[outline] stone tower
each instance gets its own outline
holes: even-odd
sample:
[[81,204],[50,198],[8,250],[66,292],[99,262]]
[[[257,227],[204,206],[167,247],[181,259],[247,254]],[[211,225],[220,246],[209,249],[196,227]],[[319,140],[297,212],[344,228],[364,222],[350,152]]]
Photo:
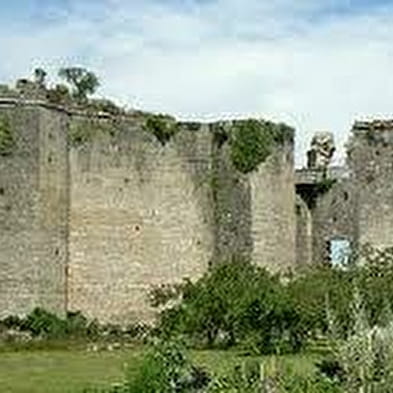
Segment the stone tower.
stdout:
[[346,243],[346,247],[354,252],[358,251],[361,247],[367,244],[377,248],[393,247],[393,121],[372,121],[370,122],[355,122],[348,145],[347,158],[347,166],[342,168],[317,168],[313,167],[297,171],[296,187],[298,196],[297,203],[297,264],[317,263],[330,261],[334,252],[334,248]]
[[348,160],[355,197],[356,215],[356,234],[359,244],[370,244],[376,247],[393,247],[393,121],[372,121],[370,122],[356,122],[353,127],[352,134],[348,149]]
[[69,203],[68,192],[68,159],[66,143],[67,116],[60,112],[54,112],[42,106],[20,104],[18,100],[4,99],[0,100],[0,126],[4,134],[11,135],[9,150],[3,150],[0,156],[0,317],[12,314],[24,314],[37,305],[52,311],[63,313],[66,308],[67,297],[66,288],[66,265],[68,258],[68,234],[67,225]]

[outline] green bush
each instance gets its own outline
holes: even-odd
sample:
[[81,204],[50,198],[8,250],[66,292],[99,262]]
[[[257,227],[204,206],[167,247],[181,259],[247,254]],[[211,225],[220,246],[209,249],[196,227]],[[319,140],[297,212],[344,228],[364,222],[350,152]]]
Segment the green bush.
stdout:
[[393,384],[393,321],[384,327],[375,326],[371,327],[368,323],[366,314],[365,305],[359,294],[356,294],[352,308],[353,310],[353,325],[350,335],[344,340],[339,338],[332,344],[330,355],[317,365],[321,373],[327,376],[330,380],[338,381],[345,392],[351,393],[364,392],[368,392],[391,393]]
[[359,258],[360,265],[357,271],[357,286],[365,308],[368,322],[370,326],[378,325],[382,326],[388,324],[393,318],[393,248],[381,249],[374,249],[366,245],[361,251]]
[[278,358],[266,359],[262,361],[252,359],[246,360],[223,375],[216,375],[192,364],[189,360],[184,346],[177,341],[159,340],[147,350],[138,369],[134,372],[130,372],[125,376],[125,380],[106,390],[85,390],[85,393],[259,393],[263,392],[286,393],[344,393],[340,383],[317,372],[299,375],[293,371],[291,367],[287,366]]
[[177,133],[179,129],[175,119],[169,116],[161,114],[148,114],[144,126],[145,130],[152,133],[158,140],[163,146]]
[[46,96],[49,102],[50,102],[57,105],[70,105],[72,101],[72,98],[69,90],[68,87],[62,84],[57,84],[55,87],[47,90]]
[[96,321],[88,321],[86,317],[81,312],[68,312],[66,318],[62,319],[56,315],[41,308],[36,308],[24,318],[16,316],[9,316],[0,322],[0,326],[4,329],[13,329],[30,333],[34,337],[38,337],[42,339],[52,340],[63,339],[97,339],[101,334],[101,328]]
[[262,353],[288,352],[299,349],[301,344],[301,338],[297,326],[299,318],[287,293],[278,276],[272,276],[267,271],[256,266],[245,260],[219,264],[213,267],[199,280],[195,283],[187,282],[183,285],[181,293],[181,302],[171,308],[166,309],[162,312],[159,329],[163,334],[170,335],[183,334],[198,346],[217,347],[225,347],[240,345],[246,349]]
[[365,250],[358,262],[344,269],[323,265],[306,268],[288,278],[285,283],[277,276],[272,275],[247,261],[236,261],[228,263],[215,264],[203,277],[194,283],[187,281],[176,287],[164,286],[153,290],[152,304],[156,306],[169,305],[162,311],[158,328],[159,333],[169,336],[185,335],[193,345],[211,347],[229,347],[238,346],[251,353],[282,353],[298,351],[306,347],[323,352],[328,343],[333,325],[336,338],[345,339],[353,333],[354,318],[353,309],[354,296],[358,291],[363,303],[367,320],[370,326],[383,326],[393,320],[393,250],[382,250]]
[[67,326],[66,321],[61,319],[55,315],[40,308],[36,308],[27,316],[23,322],[22,330],[27,330],[31,332],[33,336],[37,336],[49,338],[63,338],[66,334],[66,330]]
[[262,163],[263,163],[272,152],[275,146],[284,144],[288,140],[293,141],[294,134],[294,130],[284,124],[275,124],[271,122],[262,121],[253,119],[235,122],[229,136],[231,148],[231,159],[236,169],[243,173],[247,173],[253,171]]
[[23,319],[18,316],[14,315],[11,315],[7,317],[0,321],[0,328],[3,329],[17,329],[19,330],[23,325]]
[[178,341],[164,341],[160,340],[149,346],[138,369],[135,372],[126,374],[125,380],[109,389],[103,390],[85,390],[85,393],[190,393],[207,392],[207,388],[210,382],[210,376],[203,369],[192,364],[189,360],[184,346]]
[[243,173],[247,173],[254,170],[271,154],[274,141],[270,126],[269,128],[266,124],[256,120],[246,120],[246,121],[235,123],[235,124],[230,137],[231,151],[231,159],[236,169]]
[[327,334],[329,327],[329,318],[334,317],[336,323],[342,334],[347,332],[352,323],[350,306],[353,298],[354,280],[354,274],[350,271],[345,271],[325,265],[306,268],[302,273],[295,275],[287,285],[288,292],[295,306],[297,314],[300,317],[299,324],[303,332],[318,333]]

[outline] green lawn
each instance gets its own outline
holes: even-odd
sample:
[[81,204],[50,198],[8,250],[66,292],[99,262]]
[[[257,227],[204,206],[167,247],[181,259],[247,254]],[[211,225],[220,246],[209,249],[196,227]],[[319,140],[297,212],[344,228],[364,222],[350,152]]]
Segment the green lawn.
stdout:
[[[85,387],[105,387],[121,380],[126,369],[132,370],[136,368],[143,353],[143,348],[125,351],[105,352],[94,353],[81,350],[25,351],[0,353],[0,393],[75,393],[82,392]],[[217,373],[223,373],[241,363],[245,359],[234,352],[226,351],[197,351],[192,354],[194,361]],[[292,364],[300,373],[312,371],[312,359],[308,356],[290,356],[285,359],[286,363]]]

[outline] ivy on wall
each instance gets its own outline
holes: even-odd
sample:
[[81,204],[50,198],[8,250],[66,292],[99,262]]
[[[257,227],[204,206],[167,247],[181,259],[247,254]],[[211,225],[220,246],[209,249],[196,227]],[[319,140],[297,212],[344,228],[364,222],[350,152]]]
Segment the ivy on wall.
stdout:
[[3,115],[4,116],[0,116],[0,155],[5,156],[11,154],[15,143],[14,136],[11,127],[10,122],[8,117]]
[[294,130],[284,124],[276,124],[269,122],[252,119],[234,122],[229,135],[229,141],[231,148],[231,159],[236,169],[243,173],[248,173],[256,169],[262,163],[263,163],[272,152],[274,147],[278,145],[283,144],[287,141],[293,141],[294,135]]
[[179,128],[177,123],[175,119],[167,115],[159,114],[149,114],[147,117],[143,128],[147,131],[152,133],[160,142],[163,146],[178,132]]

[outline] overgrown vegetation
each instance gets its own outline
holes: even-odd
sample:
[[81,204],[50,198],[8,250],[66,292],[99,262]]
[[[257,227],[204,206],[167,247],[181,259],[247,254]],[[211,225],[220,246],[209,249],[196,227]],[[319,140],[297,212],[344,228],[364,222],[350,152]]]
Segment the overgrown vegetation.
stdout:
[[254,170],[262,163],[263,163],[272,152],[275,145],[284,143],[289,140],[293,140],[294,134],[294,130],[284,124],[275,124],[271,122],[251,119],[240,121],[235,121],[229,131],[223,134],[223,130],[219,126],[217,129],[217,137],[222,141],[229,140],[231,148],[231,159],[236,169],[243,173],[247,173]]
[[9,119],[6,115],[1,115],[0,118],[0,156],[4,156],[8,155],[12,153],[15,142],[14,137]]
[[0,321],[0,330],[5,331],[9,329],[29,333],[32,338],[37,338],[49,340],[55,339],[74,338],[94,338],[98,337],[99,331],[99,324],[95,321],[88,322],[86,318],[79,312],[71,312],[67,313],[66,318],[63,319],[52,313],[40,308],[36,308],[29,314],[26,317],[10,316]]
[[88,320],[81,312],[68,312],[64,319],[56,315],[41,308],[37,308],[23,318],[16,316],[10,316],[0,321],[0,349],[9,350],[16,350],[29,348],[44,349],[49,349],[66,348],[73,343],[94,342],[103,343],[109,343],[114,342],[118,343],[131,342],[144,339],[148,331],[148,326],[141,324],[131,324],[127,327],[111,324],[101,324],[94,320]]
[[260,360],[246,359],[222,376],[194,364],[190,358],[184,346],[177,341],[160,340],[150,347],[136,373],[129,373],[123,382],[110,389],[104,391],[88,390],[84,393],[198,393],[259,393],[263,392],[270,393],[344,393],[338,383],[317,372],[306,375],[297,373],[280,360],[275,358]]
[[175,119],[167,115],[159,114],[148,114],[143,128],[147,131],[152,133],[158,140],[163,146],[178,132],[179,128],[177,123]]
[[365,250],[359,257],[361,264],[352,264],[343,269],[323,265],[306,268],[294,275],[286,277],[285,281],[244,260],[233,261],[214,265],[201,279],[194,283],[188,281],[171,290],[167,287],[155,289],[152,304],[162,306],[172,299],[172,306],[163,309],[158,330],[164,336],[184,335],[192,345],[209,348],[224,347],[237,347],[249,352],[266,354],[296,352],[307,349],[310,342],[328,333],[330,320],[334,317],[338,336],[345,340],[353,331],[354,320],[352,307],[355,293],[359,292],[363,302],[368,323],[372,326],[378,325],[382,326],[391,320],[393,305],[393,250]]
[[[285,284],[277,277],[244,261],[231,262],[214,267],[195,284],[187,282],[172,289],[167,286],[155,290],[152,297],[156,306],[182,295],[179,302],[163,312],[159,332],[161,337],[146,355],[139,371],[111,392],[132,393],[136,392],[147,393],[159,392],[242,393],[272,392],[277,393],[361,393],[391,393],[393,384],[393,330],[392,326],[393,250],[366,250],[360,258],[362,264],[340,270],[324,266],[313,268],[293,277],[288,276]],[[257,361],[245,360],[231,372],[220,376],[195,366],[188,360],[184,345],[180,345],[177,337],[181,336],[193,347],[196,343],[212,346],[222,345],[243,347],[244,341],[249,349],[254,348],[261,353],[281,353],[285,351],[297,351],[312,338],[322,334],[328,339],[327,348],[314,370],[306,375],[298,373],[283,364],[280,356]]]
[[264,162],[271,153],[273,145],[273,136],[270,127],[266,127],[264,123],[256,120],[249,120],[235,124],[230,137],[231,151],[231,158],[234,165],[240,172],[247,173],[257,168],[260,163]]
[[117,130],[117,126],[110,121],[103,121],[86,118],[86,119],[74,121],[70,124],[68,136],[69,143],[73,146],[77,146],[85,144],[93,140],[95,136],[100,136],[108,135],[112,137],[116,134]]
[[[157,307],[166,305],[161,314],[160,322],[154,332],[154,343],[148,350],[137,370],[130,373],[110,392],[135,393],[171,392],[238,393],[269,391],[277,393],[316,392],[344,393],[373,392],[390,393],[393,382],[393,330],[392,326],[393,294],[393,249],[377,250],[366,248],[356,259],[341,269],[324,266],[310,267],[294,275],[287,275],[284,280],[245,260],[233,261],[215,265],[195,283],[187,281],[180,285],[157,287],[151,294],[152,304]],[[102,334],[100,326],[90,334],[87,329],[90,325],[80,313],[70,315],[64,320],[42,310],[36,310],[24,319],[13,317],[3,321],[2,325],[30,332],[34,337],[92,336]],[[245,358],[234,371],[219,376],[209,369],[202,369],[189,360],[185,347],[235,349],[244,355],[273,354],[273,358],[259,358],[257,362]],[[326,340],[325,349],[319,353],[316,368],[303,375],[281,363],[282,354],[311,350],[310,344],[316,343]]]
[[62,84],[56,84],[55,87],[47,89],[46,96],[49,101],[50,102],[57,105],[68,105],[72,102],[72,98],[69,90],[67,86]]
[[203,347],[229,347],[238,345],[255,352],[262,353],[290,352],[297,349],[301,340],[297,326],[298,316],[277,276],[272,276],[266,271],[246,261],[237,261],[212,267],[197,283],[186,282],[181,289],[182,301],[177,305],[163,311],[159,329],[163,335],[183,334],[195,345]]

